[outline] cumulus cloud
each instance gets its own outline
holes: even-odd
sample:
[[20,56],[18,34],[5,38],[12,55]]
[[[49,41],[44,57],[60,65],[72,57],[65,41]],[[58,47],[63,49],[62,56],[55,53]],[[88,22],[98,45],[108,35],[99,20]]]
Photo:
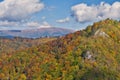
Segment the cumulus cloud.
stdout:
[[120,19],[120,2],[115,2],[111,5],[107,3],[103,2],[102,2],[98,5],[94,5],[88,6],[87,4],[83,3],[76,5],[71,8],[73,13],[72,15],[75,17],[76,17],[77,21],[82,23],[91,21],[100,20],[108,18],[116,19]]
[[70,19],[71,18],[67,17],[64,19],[56,20],[56,22],[61,23],[65,23],[70,21]]
[[19,21],[25,19],[29,16],[35,13],[40,11],[40,10],[44,8],[44,4],[39,1],[41,0],[5,0],[1,2],[0,3],[0,20],[4,20],[15,21]]

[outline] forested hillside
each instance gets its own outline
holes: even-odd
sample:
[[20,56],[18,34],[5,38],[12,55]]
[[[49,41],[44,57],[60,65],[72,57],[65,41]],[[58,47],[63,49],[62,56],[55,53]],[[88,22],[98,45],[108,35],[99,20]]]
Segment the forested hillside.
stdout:
[[2,53],[0,55],[0,79],[3,80],[120,80],[120,22],[115,20],[107,19],[102,21],[94,23],[92,26],[88,26],[86,29],[72,33],[60,38],[47,42],[42,45],[37,45],[31,48],[27,49],[20,50],[12,53],[6,53],[8,54]]
[[11,53],[17,51],[15,50],[20,50],[18,51],[22,50],[27,49],[31,47],[42,45],[47,42],[57,39],[56,37],[46,38],[48,37],[42,38],[33,39],[31,38],[24,38],[16,37],[14,38],[9,39],[7,38],[0,38],[0,53]]

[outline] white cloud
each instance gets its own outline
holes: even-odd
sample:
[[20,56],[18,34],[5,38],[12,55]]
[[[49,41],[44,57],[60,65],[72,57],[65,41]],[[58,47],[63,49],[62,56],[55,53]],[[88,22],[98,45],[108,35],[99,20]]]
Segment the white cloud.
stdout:
[[29,22],[23,25],[29,26],[27,27],[39,28],[48,28],[53,27],[45,21],[44,22],[40,24],[41,23],[35,22]]
[[37,22],[29,22],[23,25],[26,25],[24,26],[33,27],[39,27],[41,25]]
[[14,26],[18,26],[20,24],[18,22],[14,22],[4,21],[0,21],[0,27],[7,27]]
[[53,27],[47,22],[45,21],[38,27],[43,28],[48,28]]
[[11,30],[12,29],[35,29],[44,28],[48,28],[53,27],[45,21],[41,23],[35,22],[34,21],[30,22],[14,22],[4,21],[0,21],[0,30],[5,29]]
[[44,16],[43,15],[41,19],[44,20],[47,18]]
[[65,23],[70,21],[70,19],[71,18],[67,17],[64,19],[56,20],[56,22],[61,23]]
[[44,8],[44,4],[42,3],[38,0],[5,0],[1,2],[0,3],[0,19],[2,20],[17,21],[25,19],[29,16],[35,13],[40,11],[40,10]]
[[100,20],[108,18],[116,19],[120,19],[120,2],[115,2],[111,5],[107,3],[102,2],[98,5],[94,5],[88,6],[87,4],[83,3],[76,5],[71,8],[73,12],[73,16],[75,16],[77,20],[78,21],[82,23],[82,22],[86,22]]

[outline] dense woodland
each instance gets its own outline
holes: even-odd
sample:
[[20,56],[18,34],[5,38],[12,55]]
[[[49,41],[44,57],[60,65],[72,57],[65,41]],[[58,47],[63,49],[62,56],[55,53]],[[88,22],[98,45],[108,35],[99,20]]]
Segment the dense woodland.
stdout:
[[9,53],[14,52],[19,50],[19,51],[30,48],[30,47],[39,46],[37,45],[42,45],[47,42],[57,39],[58,38],[53,37],[49,38],[46,38],[48,37],[35,39],[29,38],[24,38],[17,37],[9,39],[7,38],[0,38],[0,53]]
[[87,27],[86,29],[69,34],[63,37],[57,38],[58,39],[54,38],[48,39],[50,38],[42,39],[31,40],[25,41],[28,39],[18,39],[17,41],[17,38],[13,40],[5,39],[1,39],[0,54],[0,80],[120,80],[120,22],[115,20],[107,19],[102,21],[94,23],[93,25]]

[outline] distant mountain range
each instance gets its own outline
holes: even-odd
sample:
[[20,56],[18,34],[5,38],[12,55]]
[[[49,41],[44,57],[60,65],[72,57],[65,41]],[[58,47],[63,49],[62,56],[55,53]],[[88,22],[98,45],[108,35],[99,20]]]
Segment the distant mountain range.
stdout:
[[30,38],[34,38],[47,37],[54,37],[63,36],[70,33],[74,32],[74,31],[69,29],[57,28],[53,27],[51,28],[44,28],[36,29],[30,30],[32,29],[26,30],[0,30],[0,37],[3,38],[12,38],[17,37]]

